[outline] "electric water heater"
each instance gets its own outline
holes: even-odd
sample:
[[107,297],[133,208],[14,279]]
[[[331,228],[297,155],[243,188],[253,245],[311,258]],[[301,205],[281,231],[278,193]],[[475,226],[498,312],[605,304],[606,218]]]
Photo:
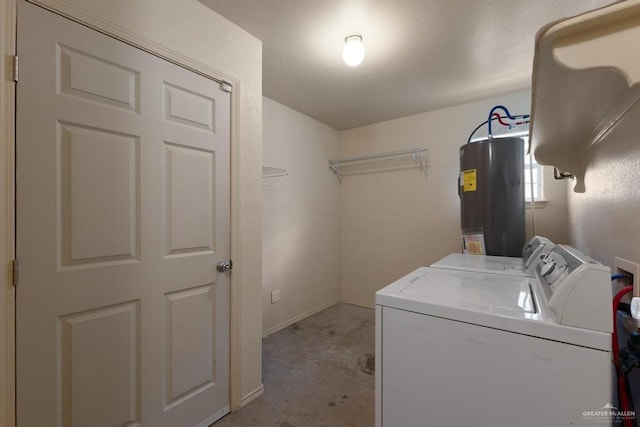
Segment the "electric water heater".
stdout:
[[521,257],[526,238],[525,221],[524,176],[524,141],[519,137],[494,138],[466,144],[460,147],[460,171],[458,188],[461,204],[461,227],[464,252],[491,255]]

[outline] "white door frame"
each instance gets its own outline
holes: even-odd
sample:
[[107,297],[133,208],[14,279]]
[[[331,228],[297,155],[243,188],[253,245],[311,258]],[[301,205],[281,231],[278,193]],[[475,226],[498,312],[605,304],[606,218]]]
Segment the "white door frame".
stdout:
[[15,365],[14,318],[15,294],[11,281],[10,264],[14,257],[15,242],[14,237],[14,173],[15,169],[14,148],[15,86],[10,66],[5,62],[15,53],[16,23],[16,0],[0,0],[0,29],[0,54],[2,61],[0,68],[0,213],[0,367],[0,427],[13,427],[15,418]]
[[[70,1],[50,0],[30,0],[112,36],[205,76],[229,82],[232,86],[231,171],[231,241],[234,272],[231,277],[230,355],[230,391],[232,411],[240,408],[264,393],[261,381],[261,234],[260,226],[261,192],[259,166],[254,174],[247,170],[261,163],[261,89],[252,71],[244,76],[242,70],[248,64],[240,64],[235,71],[224,74],[200,62],[113,23]],[[9,60],[15,54],[16,22],[16,0],[0,0],[1,27],[0,32],[0,190],[0,316],[0,427],[15,427],[15,349],[14,332],[15,293],[11,281],[11,261],[14,257],[15,240],[14,195],[15,86]],[[245,86],[245,93],[240,92],[240,82]]]

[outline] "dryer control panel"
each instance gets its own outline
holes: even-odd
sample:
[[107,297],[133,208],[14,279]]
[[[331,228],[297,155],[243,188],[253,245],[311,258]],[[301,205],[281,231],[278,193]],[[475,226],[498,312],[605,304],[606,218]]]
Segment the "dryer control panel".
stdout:
[[541,260],[536,269],[536,276],[543,289],[547,304],[556,322],[565,325],[612,333],[612,324],[613,320],[611,306],[612,297],[611,276],[610,269],[587,256],[573,247],[562,245],[556,245]]

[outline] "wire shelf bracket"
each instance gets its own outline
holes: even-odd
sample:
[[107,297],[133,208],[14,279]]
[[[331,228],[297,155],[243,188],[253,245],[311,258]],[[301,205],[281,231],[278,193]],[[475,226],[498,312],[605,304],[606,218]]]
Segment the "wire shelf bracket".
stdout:
[[289,174],[288,170],[276,167],[266,166],[262,166],[262,178],[267,180],[273,182],[272,178],[280,178],[275,184],[269,185],[263,185],[263,189],[267,190],[272,189],[280,185],[285,179]]

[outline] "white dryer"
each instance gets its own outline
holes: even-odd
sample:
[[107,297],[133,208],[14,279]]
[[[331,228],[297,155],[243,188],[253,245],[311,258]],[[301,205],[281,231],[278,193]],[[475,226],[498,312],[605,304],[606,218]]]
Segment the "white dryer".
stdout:
[[376,293],[376,426],[381,427],[447,427],[556,426],[589,424],[584,414],[612,404],[614,393],[611,354],[611,329],[612,325],[610,271],[572,248],[557,245],[536,269],[536,276],[514,276],[421,267]]
[[540,236],[534,236],[523,248],[522,257],[510,257],[483,255],[475,255],[455,253],[450,254],[431,265],[431,267],[438,268],[468,271],[489,272],[517,276],[530,275],[535,277],[535,269],[544,257],[555,245],[552,241],[547,238]]

